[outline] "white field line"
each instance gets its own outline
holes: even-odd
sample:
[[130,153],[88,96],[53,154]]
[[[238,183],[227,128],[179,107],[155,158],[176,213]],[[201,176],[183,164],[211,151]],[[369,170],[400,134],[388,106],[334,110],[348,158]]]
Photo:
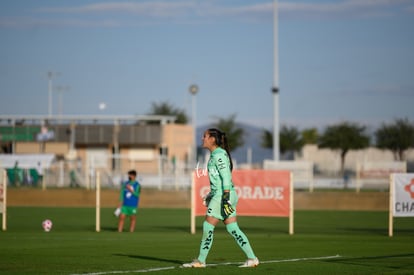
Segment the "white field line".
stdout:
[[[181,266],[171,266],[167,267],[163,267],[144,269],[136,270],[120,271],[108,271],[88,273],[84,273],[70,274],[73,275],[99,275],[114,274],[137,273],[143,273],[161,271],[165,270],[169,270],[177,268],[181,268]],[[339,255],[334,255],[332,256],[313,257],[301,258],[285,259],[277,260],[273,260],[261,261],[260,264],[278,263],[287,262],[307,261],[312,260],[322,260],[338,258],[342,257]],[[214,266],[235,265],[240,265],[244,263],[245,262],[226,262],[228,263],[223,263],[207,264],[207,266]]]

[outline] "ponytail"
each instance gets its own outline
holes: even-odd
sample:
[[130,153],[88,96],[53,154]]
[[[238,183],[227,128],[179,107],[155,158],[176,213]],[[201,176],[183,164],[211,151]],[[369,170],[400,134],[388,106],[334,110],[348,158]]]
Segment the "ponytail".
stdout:
[[230,169],[232,172],[233,168],[233,164],[230,152],[230,148],[228,144],[228,140],[226,134],[223,132],[215,128],[209,128],[208,131],[209,135],[215,138],[216,145],[220,147],[225,150],[229,158],[230,164]]

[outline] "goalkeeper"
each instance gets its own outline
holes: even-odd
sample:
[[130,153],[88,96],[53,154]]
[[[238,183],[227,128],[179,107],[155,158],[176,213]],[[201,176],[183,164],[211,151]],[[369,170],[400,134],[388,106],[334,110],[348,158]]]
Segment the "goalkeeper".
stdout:
[[119,214],[118,228],[118,232],[122,232],[123,230],[125,218],[128,216],[130,217],[130,224],[129,231],[134,233],[136,222],[136,217],[137,209],[139,202],[141,187],[139,183],[136,179],[137,174],[135,170],[130,170],[128,173],[128,181],[122,183],[120,194],[120,203],[118,208],[115,214],[117,215]]
[[199,256],[190,263],[183,264],[183,267],[205,267],[208,254],[212,246],[215,227],[219,221],[223,221],[229,234],[233,236],[235,240],[245,254],[247,258],[246,262],[239,267],[256,267],[259,263],[259,259],[255,256],[248,239],[238,226],[236,215],[236,208],[238,200],[232,181],[232,170],[233,166],[228,147],[226,134],[215,128],[205,131],[202,139],[203,143],[203,147],[209,150],[211,154],[207,166],[210,183],[210,193],[204,198],[207,209],[206,217],[203,226],[203,233],[200,247]]

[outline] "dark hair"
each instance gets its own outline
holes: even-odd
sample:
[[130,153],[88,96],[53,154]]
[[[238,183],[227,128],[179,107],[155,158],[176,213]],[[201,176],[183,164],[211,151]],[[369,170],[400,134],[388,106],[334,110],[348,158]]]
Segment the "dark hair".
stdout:
[[134,170],[130,170],[129,172],[128,170],[128,175],[131,175],[136,176],[137,174],[138,173]]
[[226,134],[218,129],[214,128],[211,128],[207,130],[208,134],[212,137],[214,137],[216,145],[224,149],[226,152],[229,158],[230,164],[230,169],[232,172],[233,168],[233,164],[231,156],[227,138]]

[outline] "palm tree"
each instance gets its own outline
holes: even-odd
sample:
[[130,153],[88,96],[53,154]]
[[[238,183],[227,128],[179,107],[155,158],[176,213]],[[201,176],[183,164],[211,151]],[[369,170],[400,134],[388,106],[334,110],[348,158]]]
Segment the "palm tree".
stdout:
[[235,149],[244,145],[244,137],[243,139],[244,132],[243,128],[242,128],[238,126],[237,125],[235,121],[236,116],[237,115],[233,114],[226,118],[217,118],[217,120],[213,125],[214,128],[217,128],[226,133],[226,134],[228,141],[229,146],[231,151],[234,151]]
[[[280,140],[280,149],[282,154],[290,151],[297,152],[301,150],[304,144],[303,134],[300,133],[298,129],[294,127],[282,126],[279,134]],[[273,134],[271,131],[264,129],[262,132],[261,141],[261,147],[266,148],[273,149]]]
[[343,122],[336,125],[330,126],[327,127],[322,135],[319,139],[318,143],[318,147],[323,148],[328,148],[334,150],[339,150],[341,158],[341,166],[340,171],[343,176],[344,174],[344,167],[346,155],[349,150],[354,150],[367,148],[369,146],[370,140],[369,136],[365,134],[366,127],[355,124],[348,122]]
[[302,149],[303,145],[303,140],[300,133],[298,129],[294,127],[282,126],[281,130],[280,131],[280,151],[283,155],[284,154],[288,152],[298,152]]
[[393,124],[384,124],[375,132],[376,142],[376,146],[381,149],[388,149],[392,151],[394,155],[395,160],[404,160],[404,152],[409,148],[414,146],[414,125],[407,120],[409,119],[396,119]]
[[263,129],[261,137],[261,146],[264,148],[272,149],[273,147],[273,133],[269,130]]
[[175,123],[180,124],[185,124],[189,121],[188,120],[187,116],[184,110],[175,107],[169,103],[167,102],[162,102],[158,103],[152,103],[151,111],[148,113],[151,115],[163,115],[176,116],[176,120]]

